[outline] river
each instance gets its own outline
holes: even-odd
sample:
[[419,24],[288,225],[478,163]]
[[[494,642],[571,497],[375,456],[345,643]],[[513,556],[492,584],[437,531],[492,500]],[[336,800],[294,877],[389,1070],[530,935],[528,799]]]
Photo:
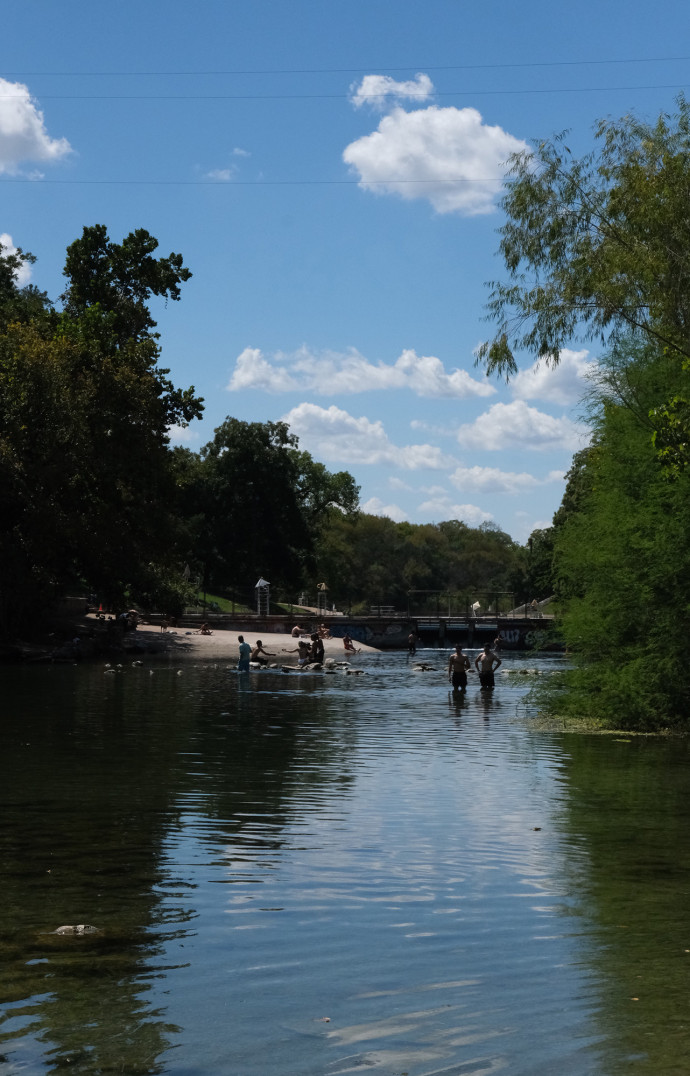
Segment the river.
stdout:
[[[108,673],[98,665],[4,668],[0,730],[0,1072],[210,1076],[330,1076],[371,1071],[386,1076],[551,1076],[686,1075],[690,1062],[690,757],[686,742],[534,732],[526,692],[534,678],[504,674],[527,666],[547,676],[564,658],[507,655],[493,695],[482,694],[474,677],[465,696],[452,697],[444,673],[447,654],[425,650],[417,655],[436,670],[417,674],[406,654],[386,653],[357,658],[365,675],[255,673],[239,675],[224,663],[146,664]],[[55,935],[61,925],[98,927],[95,934]]]

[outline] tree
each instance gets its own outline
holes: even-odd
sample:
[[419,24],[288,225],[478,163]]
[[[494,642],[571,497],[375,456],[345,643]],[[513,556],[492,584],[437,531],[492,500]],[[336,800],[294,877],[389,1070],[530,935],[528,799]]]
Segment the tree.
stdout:
[[357,509],[359,489],[348,472],[331,473],[307,453],[298,449],[298,441],[284,422],[248,423],[229,416],[215,431],[212,441],[201,449],[201,462],[196,472],[186,459],[188,512],[197,520],[193,556],[200,562],[207,582],[221,586],[252,587],[260,575],[272,583],[295,589],[313,562],[312,557],[323,521],[331,509],[352,513]]
[[614,339],[632,331],[666,349],[681,364],[690,360],[690,151],[690,104],[680,95],[676,116],[661,115],[654,126],[627,115],[618,121],[600,121],[596,133],[600,149],[576,160],[561,135],[512,157],[512,176],[503,204],[507,219],[501,230],[500,250],[509,273],[509,283],[493,282],[488,315],[499,324],[494,338],[482,345],[477,356],[488,372],[509,376],[517,371],[513,349],[523,347],[555,365],[563,348],[579,335],[587,339]]
[[[139,280],[132,255],[128,263],[129,289],[134,310],[129,337],[125,331],[125,305],[92,280],[92,293],[100,295],[104,302],[70,298],[61,314],[56,314],[32,293],[28,306],[25,291],[8,282],[7,268],[17,269],[12,260],[0,263],[0,409],[0,495],[3,507],[0,552],[5,568],[12,566],[1,597],[0,628],[19,630],[29,610],[40,606],[47,598],[82,579],[112,601],[152,594],[174,560],[173,476],[167,431],[170,424],[185,423],[200,413],[202,404],[191,389],[180,391],[173,386],[157,363],[159,348],[142,313],[151,290],[152,267],[145,263]],[[76,279],[86,275],[73,247],[67,261]]]
[[[690,527],[690,474],[682,472],[671,482],[659,463],[644,416],[678,386],[679,371],[666,353],[632,338],[602,359],[592,448],[571,474],[577,479],[577,496],[570,496],[554,540],[554,565],[561,589],[568,599],[562,625],[564,637],[574,655],[575,669],[566,675],[567,693],[552,693],[549,704],[559,712],[585,714],[613,727],[652,729],[686,726],[690,693],[686,638],[690,605],[690,553],[686,536]],[[641,417],[619,397],[620,351],[627,350],[627,374],[641,408]]]

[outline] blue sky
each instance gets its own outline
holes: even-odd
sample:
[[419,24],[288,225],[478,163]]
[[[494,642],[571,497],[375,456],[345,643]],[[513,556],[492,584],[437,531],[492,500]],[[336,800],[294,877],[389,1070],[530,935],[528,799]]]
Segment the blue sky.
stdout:
[[653,119],[690,80],[688,4],[670,1],[653,9],[637,1],[570,5],[404,0],[394,5],[375,0],[253,0],[95,4],[26,0],[5,10],[0,45],[0,237],[37,255],[30,279],[56,299],[62,290],[65,247],[89,224],[104,223],[115,241],[141,226],[159,238],[161,254],[179,251],[194,274],[178,303],[156,306],[165,364],[180,387],[193,383],[206,400],[205,419],[172,439],[198,449],[227,414],[251,421],[286,419],[306,449],[334,470],[348,469],[357,477],[365,510],[422,523],[458,517],[473,525],[491,519],[522,542],[534,526],[547,525],[559,502],[572,453],[587,438],[577,409],[584,377],[597,352],[574,339],[557,371],[534,368],[530,356],[522,356],[520,375],[509,385],[487,380],[474,366],[473,350],[491,331],[483,319],[487,280],[504,275],[497,253],[503,162],[516,147],[567,128],[575,153],[590,148],[595,120],[632,111]]

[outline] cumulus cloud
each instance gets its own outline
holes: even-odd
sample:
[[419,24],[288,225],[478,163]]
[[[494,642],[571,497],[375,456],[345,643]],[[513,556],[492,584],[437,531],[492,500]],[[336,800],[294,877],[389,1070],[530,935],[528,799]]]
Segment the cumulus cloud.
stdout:
[[469,216],[490,213],[494,208],[495,197],[501,190],[505,162],[512,153],[527,149],[527,144],[498,127],[486,125],[477,109],[433,106],[408,112],[398,106],[382,118],[376,131],[351,143],[343,152],[343,159],[358,176],[360,187],[379,193],[395,194],[406,200],[426,198],[438,213],[454,212]]
[[284,415],[282,420],[286,422],[305,448],[320,459],[343,462],[351,466],[359,464],[387,464],[404,470],[443,469],[453,466],[456,461],[442,453],[438,447],[427,444],[397,446],[390,441],[380,420],[373,422],[364,416],[358,418],[333,405],[327,409],[306,402],[300,404]]
[[457,441],[465,447],[492,451],[510,448],[520,448],[543,451],[556,450],[576,451],[587,442],[588,436],[584,427],[564,416],[554,417],[531,407],[521,400],[516,400],[508,404],[498,403],[493,405],[472,423],[461,426],[457,433]]
[[575,351],[562,349],[558,366],[552,366],[543,361],[537,361],[528,369],[521,371],[511,379],[511,388],[515,397],[523,400],[536,399],[564,406],[571,406],[579,401],[586,387],[586,378],[593,372],[597,365],[596,361],[590,358],[588,350]]
[[405,349],[394,363],[372,363],[354,348],[345,353],[327,352],[316,354],[305,348],[291,354],[278,353],[268,358],[259,349],[247,348],[237,357],[227,390],[257,389],[272,393],[291,391],[308,391],[329,396],[379,390],[408,389],[418,396],[431,398],[489,396],[497,391],[486,379],[474,380],[467,371],[457,368],[447,373],[441,360],[434,356],[420,356],[412,349]]
[[27,86],[0,78],[0,173],[17,174],[21,162],[55,162],[71,152],[71,146],[65,138],[52,139],[46,131],[43,114],[30,94]]
[[246,158],[251,156],[251,152],[239,147],[235,147],[232,152],[233,156]]
[[365,104],[382,111],[390,107],[391,103],[408,99],[419,101],[424,101],[432,96],[434,89],[432,81],[426,74],[418,73],[413,80],[397,81],[389,76],[381,75],[366,75],[359,84],[354,83],[350,88],[350,99],[353,105],[358,108]]
[[[23,287],[27,285],[31,278],[31,264],[27,262],[23,262],[14,274],[16,283],[18,287]],[[17,253],[17,249],[13,242],[12,238],[7,232],[0,234],[0,250],[4,256],[13,255]]]
[[221,182],[230,182],[236,173],[236,168],[226,168],[224,169],[213,169],[206,173],[205,174],[205,178]]
[[406,492],[412,491],[413,487],[396,476],[391,476],[388,480],[389,486],[393,489]]
[[401,522],[408,519],[407,514],[398,506],[394,504],[386,504],[377,497],[372,497],[360,506],[362,511],[369,514],[388,517],[396,522]]
[[176,425],[171,425],[167,430],[168,436],[172,444],[188,444],[199,440],[199,433],[193,431],[188,427]]
[[523,493],[545,484],[563,480],[565,474],[561,471],[551,471],[544,480],[526,472],[508,472],[495,468],[478,466],[468,467],[460,466],[448,477],[455,487],[462,492],[478,493],[503,493],[512,494]]
[[476,526],[493,518],[491,514],[472,504],[454,504],[449,496],[438,495],[432,499],[426,501],[419,505],[417,511],[421,514],[427,515],[433,520],[443,520],[456,519],[471,526]]

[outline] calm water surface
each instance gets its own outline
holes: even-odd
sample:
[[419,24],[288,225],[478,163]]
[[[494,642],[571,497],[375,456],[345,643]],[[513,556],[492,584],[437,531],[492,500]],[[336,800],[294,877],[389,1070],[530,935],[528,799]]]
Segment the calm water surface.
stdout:
[[[690,761],[687,744],[531,732],[526,678],[499,675],[495,695],[483,698],[473,677],[466,696],[454,700],[444,679],[445,653],[420,653],[438,671],[416,674],[405,654],[358,657],[366,676],[283,674],[271,671],[239,676],[224,663],[125,667],[115,676],[98,667],[47,666],[4,670],[0,735],[0,1073],[218,1074],[222,1076],[333,1076],[374,1071],[384,1076],[482,1076],[489,1073],[670,1076],[690,1073]],[[507,656],[503,667],[553,669],[560,659]],[[62,924],[94,924],[101,933],[81,937],[52,934]]]

